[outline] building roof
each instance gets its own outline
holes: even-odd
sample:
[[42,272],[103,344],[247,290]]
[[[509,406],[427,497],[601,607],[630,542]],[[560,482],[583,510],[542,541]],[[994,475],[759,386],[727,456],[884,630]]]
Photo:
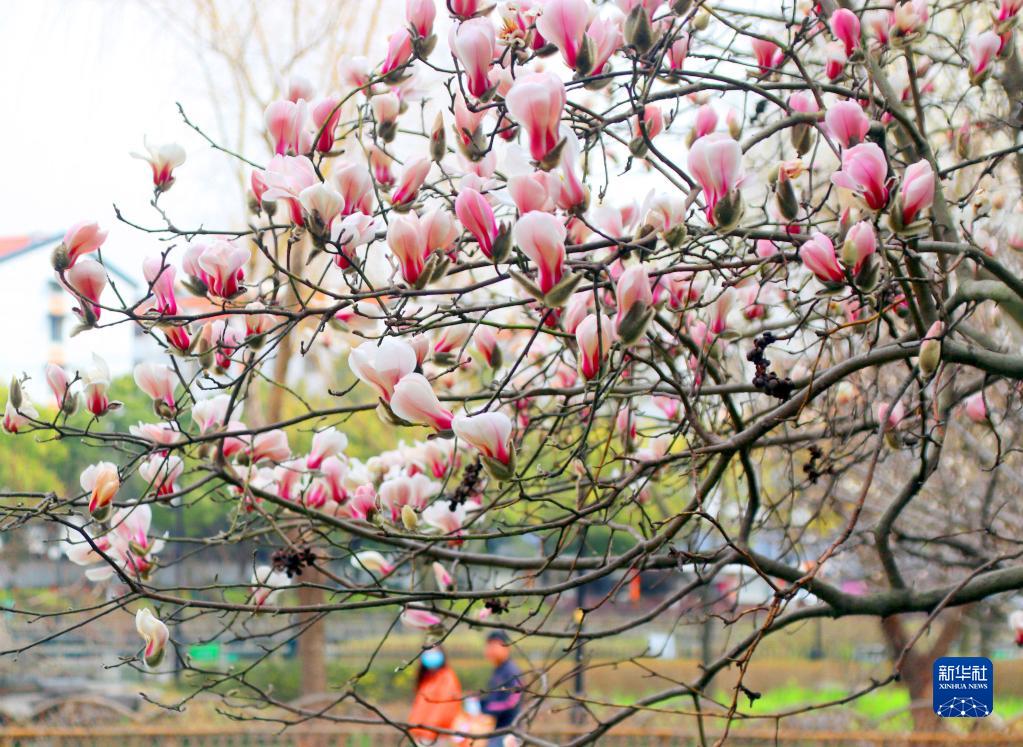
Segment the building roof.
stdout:
[[[0,264],[37,250],[50,249],[64,237],[64,231],[51,235],[44,235],[0,236]],[[138,281],[125,273],[107,259],[104,259],[103,264],[110,274],[133,287],[138,287]]]

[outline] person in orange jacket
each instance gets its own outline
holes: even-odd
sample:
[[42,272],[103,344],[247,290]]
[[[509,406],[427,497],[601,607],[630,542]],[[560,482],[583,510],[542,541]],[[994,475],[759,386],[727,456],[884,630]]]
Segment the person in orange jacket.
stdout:
[[441,647],[436,646],[423,651],[421,655],[414,700],[408,721],[414,728],[409,731],[419,744],[436,744],[440,739],[438,734],[429,727],[452,730],[462,710],[462,689],[457,675],[447,663],[445,653]]

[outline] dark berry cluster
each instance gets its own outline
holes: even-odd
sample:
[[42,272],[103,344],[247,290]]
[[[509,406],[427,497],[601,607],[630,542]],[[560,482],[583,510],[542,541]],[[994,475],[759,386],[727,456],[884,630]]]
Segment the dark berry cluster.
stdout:
[[484,605],[493,615],[500,615],[508,612],[509,607],[506,601],[496,598],[491,598],[486,600],[485,601]]
[[795,388],[794,384],[789,377],[781,378],[774,372],[770,370],[771,363],[765,354],[766,349],[778,339],[769,331],[754,339],[754,347],[747,355],[747,360],[755,365],[755,374],[751,383],[766,394],[784,401],[790,398]]
[[815,444],[809,447],[810,460],[802,466],[802,469],[812,484],[816,484],[822,475],[833,473],[833,467],[829,464],[822,464],[824,461],[824,454],[822,449]]
[[302,575],[303,568],[314,566],[317,557],[310,547],[303,546],[298,548],[284,548],[276,550],[271,557],[271,562],[275,571],[284,571],[290,579]]
[[467,500],[478,492],[480,477],[482,466],[480,461],[477,459],[465,468],[461,481],[452,494],[449,503],[449,510],[456,511],[457,507],[464,504]]

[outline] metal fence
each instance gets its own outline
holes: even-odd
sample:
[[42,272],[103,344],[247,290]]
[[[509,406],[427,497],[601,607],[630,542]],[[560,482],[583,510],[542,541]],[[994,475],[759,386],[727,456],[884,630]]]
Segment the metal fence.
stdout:
[[[0,729],[0,747],[389,747],[404,744],[400,738],[391,733],[340,728],[325,730],[294,730],[282,733],[266,731],[137,726],[130,728],[37,729],[19,728]],[[729,734],[726,744],[742,747],[766,747],[773,744],[795,747],[950,747],[954,745],[984,747],[1019,747],[1023,742],[1023,734],[897,734],[878,732],[845,732],[741,729]],[[696,735],[661,729],[624,729],[601,737],[597,744],[608,747],[682,747],[700,744]],[[578,734],[563,730],[539,734],[545,741],[557,744],[568,742]],[[715,743],[717,735],[707,734],[707,743]]]

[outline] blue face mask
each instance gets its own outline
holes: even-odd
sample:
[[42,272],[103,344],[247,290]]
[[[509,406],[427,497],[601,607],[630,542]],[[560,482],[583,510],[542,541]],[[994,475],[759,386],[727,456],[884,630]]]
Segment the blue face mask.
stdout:
[[439,669],[444,663],[445,657],[443,652],[438,649],[429,649],[421,654],[420,660],[424,668],[431,670]]

